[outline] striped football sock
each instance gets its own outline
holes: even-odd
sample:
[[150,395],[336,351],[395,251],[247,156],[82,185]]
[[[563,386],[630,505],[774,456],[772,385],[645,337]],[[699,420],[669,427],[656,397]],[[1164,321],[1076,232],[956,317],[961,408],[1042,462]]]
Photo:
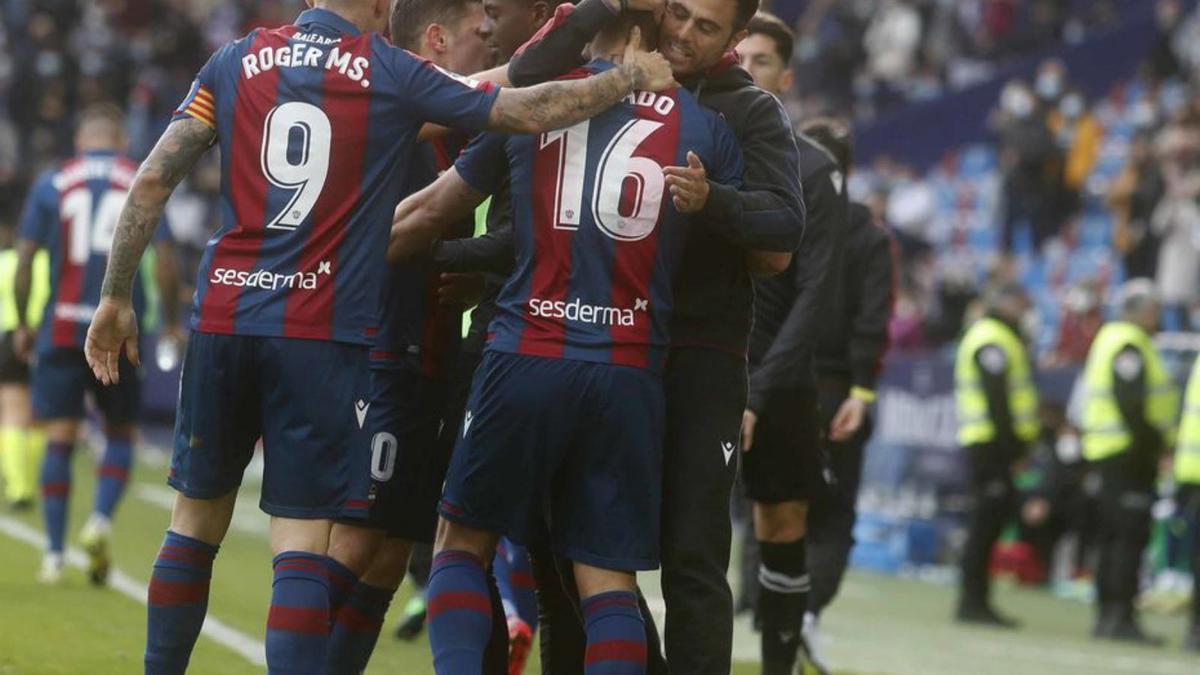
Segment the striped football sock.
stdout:
[[759,589],[758,614],[761,630],[761,643],[763,670],[764,675],[789,675],[793,672],[800,644],[809,591],[811,586],[807,567],[805,539],[801,538],[797,541],[784,543],[760,542],[761,562],[759,573]]
[[435,557],[427,591],[427,622],[435,669],[437,675],[481,675],[483,666],[483,657],[492,630],[491,603],[483,561],[466,551],[442,551]]
[[273,563],[274,573],[265,644],[269,672],[283,674],[324,673],[326,669],[328,640],[330,628],[330,595],[325,556],[308,552],[286,551],[275,556]]
[[59,554],[63,553],[67,518],[67,505],[70,489],[71,479],[70,466],[73,444],[64,442],[49,442],[42,462],[41,485],[44,521],[48,542],[48,551]]
[[126,436],[111,435],[106,440],[106,447],[98,471],[98,481],[94,501],[93,511],[110,520],[121,497],[125,490],[133,457],[132,440]]
[[644,623],[639,607],[637,595],[629,591],[611,591],[594,595],[582,601],[582,607],[587,638],[584,675],[644,675],[646,671],[647,649]]
[[147,645],[145,655],[145,675],[172,675],[184,673],[206,615],[212,566],[218,547],[168,530],[154,564],[148,595]]
[[365,670],[378,639],[384,619],[396,589],[378,587],[360,581],[355,584],[334,620],[329,646],[330,674],[335,675],[357,675]]

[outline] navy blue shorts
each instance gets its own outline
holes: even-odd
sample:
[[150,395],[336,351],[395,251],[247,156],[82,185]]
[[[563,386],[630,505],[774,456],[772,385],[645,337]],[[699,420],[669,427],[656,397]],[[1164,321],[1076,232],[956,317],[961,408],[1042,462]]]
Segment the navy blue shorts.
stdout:
[[500,353],[488,351],[477,370],[459,438],[452,457],[439,511],[446,519],[506,536],[518,543],[526,545],[535,518],[547,518],[554,550],[571,560],[606,569],[633,571],[657,568],[659,560],[661,469],[665,408],[661,378],[653,373],[631,367]]
[[81,419],[85,417],[85,396],[90,390],[107,426],[129,425],[136,422],[141,403],[141,388],[140,371],[122,356],[119,365],[119,384],[107,387],[97,380],[87,363],[82,349],[68,348],[54,348],[38,354],[32,375],[32,403],[35,420],[64,419]]
[[189,340],[182,369],[173,458],[168,483],[186,496],[199,499],[213,499],[237,489],[259,438],[263,440],[264,472],[260,508],[270,515],[303,519],[365,519],[368,510],[369,454],[364,425],[368,407],[367,348],[343,343],[298,339],[194,333]]
[[385,530],[389,536],[417,542],[432,543],[437,521],[437,505],[446,473],[449,458],[439,456],[436,443],[444,406],[444,385],[417,372],[400,369],[372,368],[370,374],[371,399],[366,423],[371,451],[371,499],[370,526]]

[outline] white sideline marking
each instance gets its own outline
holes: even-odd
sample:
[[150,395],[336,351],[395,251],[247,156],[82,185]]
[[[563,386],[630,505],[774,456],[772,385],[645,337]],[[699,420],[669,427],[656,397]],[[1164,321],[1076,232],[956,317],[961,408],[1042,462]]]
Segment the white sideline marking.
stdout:
[[[202,634],[241,656],[255,666],[266,667],[264,643],[222,622],[210,614],[206,618],[202,630]],[[0,532],[40,550],[44,547],[44,539],[41,533],[24,523],[9,516],[0,515]],[[114,590],[144,606],[147,601],[147,586],[132,579],[119,570],[114,568],[110,573],[108,585]],[[81,569],[86,569],[87,559],[84,553],[74,546],[67,549],[67,561],[71,566]]]

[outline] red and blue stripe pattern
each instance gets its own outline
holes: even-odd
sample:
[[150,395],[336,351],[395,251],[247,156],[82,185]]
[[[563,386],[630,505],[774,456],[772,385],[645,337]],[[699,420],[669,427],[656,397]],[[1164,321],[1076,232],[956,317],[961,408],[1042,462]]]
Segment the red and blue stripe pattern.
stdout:
[[201,332],[326,340],[371,346],[387,267],[384,259],[391,213],[400,196],[420,125],[428,121],[474,133],[484,127],[497,93],[453,79],[375,34],[363,34],[345,19],[321,8],[304,11],[293,25],[271,30],[261,29],[218,50],[201,71],[175,117],[213,121],[222,159],[221,225],[202,256],[191,325]]
[[586,598],[582,603],[587,639],[584,675],[640,675],[646,673],[647,648],[644,624],[635,593],[627,591],[610,591]]
[[[686,165],[688,151],[696,151],[713,181],[740,185],[742,166],[740,150],[730,130],[715,114],[700,107],[687,91],[676,90],[654,94],[639,91],[606,112],[569,129],[541,135],[505,137],[488,134],[472,144],[456,165],[459,174],[478,191],[491,193],[504,175],[495,166],[511,168],[517,266],[498,299],[499,313],[490,326],[490,348],[502,352],[629,366],[660,372],[665,365],[672,300],[671,284],[690,228],[703,226],[675,210],[661,173],[664,167]],[[613,67],[605,61],[597,61],[564,77],[578,78]]]
[[435,556],[427,590],[427,621],[435,671],[439,675],[478,675],[482,673],[483,656],[491,631],[491,604],[483,561],[479,557],[464,551],[447,550]]
[[331,624],[329,583],[324,556],[305,552],[289,551],[276,555],[273,562],[274,572],[271,601],[268,617],[265,643],[268,666],[271,671],[304,673],[322,672],[327,656],[327,646]]
[[168,530],[154,565],[149,587],[148,600],[147,645],[145,655],[145,672],[149,675],[165,675],[185,672],[192,650],[201,630],[206,615],[213,561],[218,549],[206,543]]

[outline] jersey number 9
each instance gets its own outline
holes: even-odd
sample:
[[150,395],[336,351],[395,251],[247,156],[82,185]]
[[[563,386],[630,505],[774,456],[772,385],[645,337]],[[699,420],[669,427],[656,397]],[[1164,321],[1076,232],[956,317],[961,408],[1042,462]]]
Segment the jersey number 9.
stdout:
[[262,138],[261,165],[263,173],[273,186],[293,192],[290,199],[280,212],[266,226],[270,229],[294,230],[302,224],[315,206],[326,180],[330,162],[331,126],[328,116],[318,107],[308,103],[292,101],[276,106],[266,116]]

